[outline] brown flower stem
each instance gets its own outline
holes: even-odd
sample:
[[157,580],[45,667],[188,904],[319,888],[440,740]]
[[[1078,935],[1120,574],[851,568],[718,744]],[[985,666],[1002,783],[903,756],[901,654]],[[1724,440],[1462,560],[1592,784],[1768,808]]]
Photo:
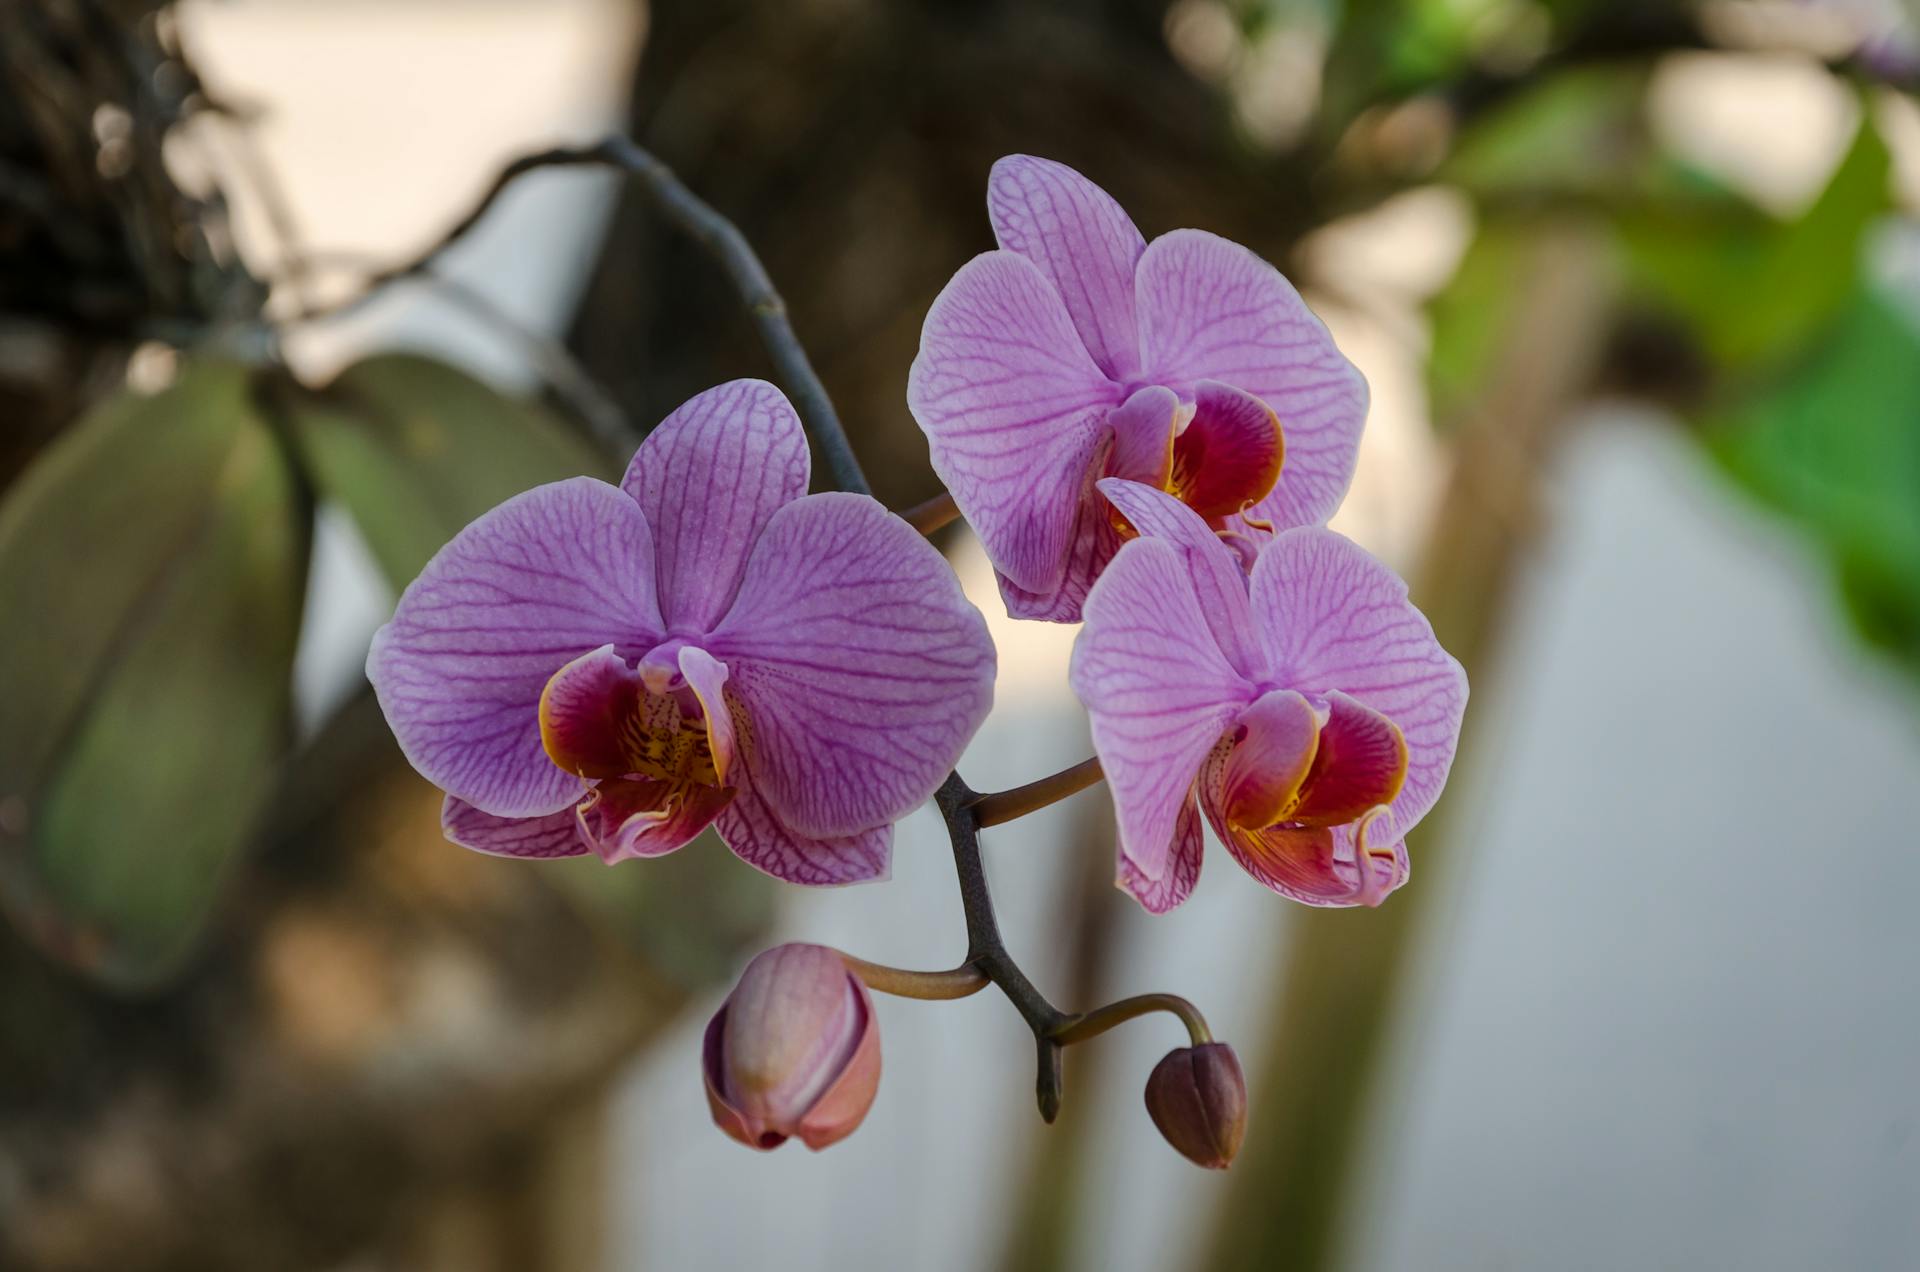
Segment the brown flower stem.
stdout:
[[943,492],[921,503],[900,511],[898,515],[923,535],[931,535],[957,519],[960,514],[950,492]]
[[1004,791],[976,795],[971,807],[977,825],[982,828],[1002,824],[1046,807],[1090,787],[1104,777],[1098,757],[1091,757],[1075,765],[1027,784]]
[[970,996],[991,983],[987,975],[970,963],[945,971],[930,972],[910,970],[870,962],[842,952],[841,956],[851,972],[872,990],[896,996],[931,1001],[953,1000]]
[[949,829],[969,943],[967,962],[991,979],[1020,1012],[1035,1035],[1038,1060],[1036,1099],[1043,1119],[1051,1123],[1057,1115],[1062,1097],[1061,1049],[1051,1036],[1068,1018],[1030,982],[1006,948],[995,917],[978,843],[979,826],[973,809],[978,797],[955,771],[933,796]]
[[1163,1011],[1177,1016],[1186,1027],[1193,1047],[1212,1042],[1212,1035],[1202,1014],[1190,1001],[1173,994],[1151,993],[1123,999],[1068,1019],[1053,1034],[1053,1040],[1062,1046],[1074,1045],[1097,1036],[1127,1021],[1150,1013]]
[[554,167],[609,167],[623,172],[635,180],[661,214],[705,250],[722,267],[752,317],[779,376],[840,489],[868,495],[871,490],[828,395],[789,322],[786,306],[758,257],[738,227],[686,187],[663,162],[624,136],[611,136],[590,146],[554,148],[518,158],[503,169],[475,206],[415,259],[369,275],[356,295],[333,310],[357,307],[382,286],[427,271],[442,253],[472,229],[512,183],[527,172]]

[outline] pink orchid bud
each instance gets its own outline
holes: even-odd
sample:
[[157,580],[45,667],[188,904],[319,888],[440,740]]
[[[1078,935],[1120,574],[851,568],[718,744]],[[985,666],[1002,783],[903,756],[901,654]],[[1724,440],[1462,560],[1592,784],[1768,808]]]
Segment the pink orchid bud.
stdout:
[[844,1138],[860,1124],[875,1098],[881,1067],[878,1032],[868,991],[833,949],[811,944],[787,944],[762,952],[748,965],[737,986],[706,1029],[703,1060],[706,1091],[714,1122],[732,1138],[759,1150],[772,1150],[794,1135],[816,1152]]
[[1187,1159],[1209,1169],[1226,1169],[1238,1152],[1245,1130],[1247,1096],[1242,1069],[1232,1048],[1223,1043],[1212,1042],[1197,1046],[1176,1049],[1163,1058],[1151,1073],[1144,1093],[1149,1114],[1165,1139]]

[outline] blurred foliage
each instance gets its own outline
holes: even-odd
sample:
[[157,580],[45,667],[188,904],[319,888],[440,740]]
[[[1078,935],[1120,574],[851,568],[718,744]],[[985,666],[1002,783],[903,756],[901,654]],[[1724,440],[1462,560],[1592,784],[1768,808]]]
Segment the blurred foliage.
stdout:
[[1710,360],[1734,375],[1791,355],[1833,324],[1839,312],[1861,288],[1861,250],[1866,232],[1890,207],[1890,156],[1871,119],[1863,123],[1822,194],[1806,212],[1791,221],[1781,222],[1732,197],[1674,207],[1645,203],[1624,210],[1617,221],[1633,282],[1647,300],[1668,310],[1692,331]]
[[294,435],[322,497],[335,500],[349,512],[391,583],[398,589],[411,582],[435,551],[470,521],[510,496],[535,485],[585,473],[611,476],[607,459],[539,405],[507,397],[447,364],[411,353],[376,356],[346,369],[319,393],[293,390],[286,401]]
[[[122,989],[153,988],[176,972],[209,918],[233,859],[270,830],[262,818],[301,776],[292,748],[291,678],[316,500],[334,499],[350,513],[394,587],[404,586],[447,539],[484,510],[532,485],[585,472],[610,473],[607,460],[543,407],[507,397],[454,368],[418,355],[390,354],[358,363],[318,392],[301,387],[281,369],[214,360],[188,362],[170,388],[149,396],[126,390],[65,431],[0,499],[0,613],[28,617],[0,629],[0,661],[11,673],[0,714],[0,902],[28,936],[60,959]],[[759,923],[762,912],[741,901],[741,925]],[[676,956],[696,963],[712,943]]]
[[1789,516],[1832,562],[1848,612],[1862,636],[1920,677],[1920,335],[1909,313],[1872,288],[1857,290],[1814,348],[1725,409],[1707,436],[1714,452],[1745,488]]
[[1661,148],[1648,122],[1649,63],[1629,61],[1570,69],[1531,85],[1463,131],[1437,175],[1473,196],[1480,223],[1451,281],[1433,300],[1429,389],[1437,420],[1445,428],[1481,391],[1523,291],[1516,265],[1542,223],[1573,217],[1602,227],[1614,245],[1622,302],[1616,319],[1623,334],[1610,374],[1632,391],[1666,394],[1745,489],[1781,513],[1834,565],[1846,607],[1862,637],[1920,673],[1920,553],[1915,550],[1920,504],[1920,377],[1912,373],[1913,329],[1874,289],[1865,249],[1895,210],[1889,150],[1877,127],[1872,92],[1860,89],[1861,123],[1818,196],[1802,213],[1783,219]]
[[75,963],[120,982],[145,983],[170,970],[207,909],[228,860],[247,838],[276,777],[290,734],[290,671],[305,584],[308,526],[298,484],[277,435],[253,407],[246,370],[229,363],[191,368],[173,388],[150,398],[123,394],[71,429],[16,484],[0,507],[0,611],[11,616],[0,637],[10,685],[0,698],[1,848],[6,903],[27,928]]

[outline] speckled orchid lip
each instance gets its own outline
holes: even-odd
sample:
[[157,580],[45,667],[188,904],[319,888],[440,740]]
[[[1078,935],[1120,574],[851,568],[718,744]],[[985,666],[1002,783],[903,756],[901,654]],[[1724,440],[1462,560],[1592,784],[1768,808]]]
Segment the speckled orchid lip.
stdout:
[[1088,590],[1126,538],[1125,521],[1092,493],[1095,479],[1117,475],[1167,491],[1238,535],[1323,523],[1340,502],[1350,481],[1367,406],[1367,384],[1285,277],[1248,249],[1203,231],[1180,228],[1148,242],[1113,198],[1071,168],[1045,159],[1015,154],[996,162],[988,183],[988,212],[999,246],[958,270],[929,311],[909,380],[909,407],[928,438],[933,465],[993,561],[1010,615],[1022,618],[1077,622]]
[[372,646],[367,671],[404,753],[447,797],[442,826],[453,841],[498,855],[547,857],[596,852],[609,862],[671,852],[711,825],[743,861],[791,882],[834,885],[883,878],[888,871],[892,823],[932,794],[988,711],[995,659],[985,625],[936,549],[867,496],[808,493],[808,442],[790,404],[772,384],[740,379],[695,396],[648,434],[618,487],[585,477],[536,488],[501,505],[456,536],[409,587]]
[[[652,653],[632,667],[608,645],[579,657],[558,670],[543,689],[538,711],[543,748],[555,765],[591,784],[573,811],[583,842],[609,862],[672,850],[709,826],[737,793],[726,781],[734,763],[734,730],[723,692],[726,669],[701,650],[683,644],[669,654],[693,672],[662,674],[662,660]],[[705,695],[693,688],[695,679],[707,683]]]
[[1319,906],[1375,905],[1408,877],[1405,837],[1437,799],[1453,757],[1467,693],[1464,672],[1438,644],[1398,578],[1349,540],[1317,526],[1284,530],[1260,546],[1249,570],[1193,507],[1146,485],[1109,478],[1097,487],[1138,529],[1088,595],[1071,671],[1072,686],[1089,712],[1095,744],[1114,797],[1120,828],[1119,883],[1152,911],[1168,910],[1189,895],[1201,864],[1203,818],[1242,867],[1262,884],[1295,900]]

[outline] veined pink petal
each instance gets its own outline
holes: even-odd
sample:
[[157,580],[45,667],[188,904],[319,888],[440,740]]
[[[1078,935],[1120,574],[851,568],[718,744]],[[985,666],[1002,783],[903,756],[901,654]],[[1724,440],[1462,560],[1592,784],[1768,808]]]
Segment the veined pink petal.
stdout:
[[1195,415],[1174,441],[1171,491],[1204,518],[1229,517],[1267,497],[1282,471],[1285,448],[1278,417],[1260,398],[1217,381],[1201,380],[1195,388]]
[[715,828],[734,853],[751,866],[787,882],[811,886],[835,886],[884,880],[889,876],[892,839],[891,823],[844,837],[821,838],[803,835],[788,828],[752,789],[739,790],[732,803],[716,818]]
[[679,799],[669,799],[669,783],[641,778],[601,781],[582,801],[574,813],[579,834],[608,865],[629,859],[662,856],[691,842],[727,808],[737,792],[731,789],[697,785],[687,788]]
[[1010,617],[1025,620],[1071,623],[1080,621],[1085,595],[1120,546],[1121,536],[1114,526],[1105,501],[1089,489],[1077,514],[1065,572],[1057,589],[1046,593],[1025,592],[1002,574],[996,575],[1002,597]]
[[687,645],[678,652],[678,665],[687,685],[697,696],[704,712],[708,740],[718,779],[722,785],[727,783],[734,763],[737,745],[734,721],[724,693],[728,672],[726,666],[704,650]]
[[1030,259],[1056,287],[1087,350],[1108,377],[1124,381],[1134,376],[1140,364],[1134,316],[1134,271],[1146,242],[1114,198],[1072,168],[1054,161],[1016,154],[995,162],[988,182],[988,211],[1000,247]]
[[402,595],[393,618],[374,637],[366,669],[392,730],[408,760],[432,783],[483,811],[502,817],[538,816],[562,810],[581,796],[581,780],[553,765],[542,748],[537,709],[542,690],[555,671],[581,654],[608,644],[633,657],[659,640],[662,627],[653,584],[654,551],[647,521],[637,504],[615,487],[584,477],[540,487],[517,496],[480,517],[440,551]]
[[1342,693],[1391,720],[1404,738],[1407,754],[1406,779],[1389,805],[1395,835],[1405,836],[1431,808],[1443,787],[1455,752],[1468,689],[1463,669],[1438,643],[1426,618],[1407,600],[1406,585],[1385,566],[1341,535],[1319,528],[1299,528],[1280,533],[1263,548],[1250,577],[1252,607],[1274,681],[1309,694]]
[[546,859],[582,855],[590,850],[577,832],[574,813],[570,808],[536,818],[501,818],[485,813],[454,796],[447,796],[443,802],[442,830],[451,843],[495,856],[535,859]]
[[990,707],[996,656],[982,617],[966,599],[944,557],[907,524],[864,496],[825,492],[796,501],[776,512],[754,550],[736,604],[705,642],[707,651],[727,664],[729,694],[742,707],[740,750],[752,786],[789,830],[832,839],[891,823],[926,799],[950,770]]
[[1258,830],[1290,817],[1299,801],[1302,788],[1312,770],[1319,745],[1320,724],[1313,706],[1300,694],[1286,689],[1265,693],[1241,714],[1231,735],[1235,740],[1221,761],[1220,796],[1222,810],[1229,825]]
[[621,485],[643,508],[654,533],[660,608],[669,630],[685,636],[709,630],[731,605],[752,547],[769,518],[782,505],[807,493],[810,457],[801,423],[780,389],[760,379],[738,379],[712,388],[685,402],[649,434],[632,459]]
[[1038,267],[1022,255],[1002,250],[978,256],[956,273],[930,309],[907,386],[909,408],[929,440],[931,462],[999,571],[1023,590],[1050,594],[1062,584],[1075,521],[1095,454],[1102,444],[1107,410],[1120,401],[1120,389],[1102,374],[1079,339],[1058,292]]
[[1168,542],[1184,553],[1206,625],[1232,668],[1249,681],[1258,681],[1265,660],[1254,634],[1246,580],[1238,555],[1188,506],[1164,492],[1132,482],[1106,478],[1097,488],[1142,536]]
[[1321,523],[1338,507],[1352,476],[1368,401],[1366,383],[1284,276],[1248,249],[1207,232],[1183,228],[1154,239],[1141,257],[1135,279],[1145,379],[1184,388],[1210,378],[1257,396],[1278,415],[1284,433],[1285,463],[1272,493],[1253,512],[1280,527]]
[[1195,887],[1202,864],[1204,844],[1201,817],[1191,793],[1181,806],[1175,829],[1172,849],[1163,877],[1156,881],[1146,878],[1123,853],[1119,858],[1116,884],[1135,898],[1151,914],[1165,914],[1185,901]]
[[1073,650],[1069,681],[1090,715],[1093,740],[1115,801],[1122,851],[1145,880],[1158,882],[1167,876],[1178,817],[1201,763],[1255,691],[1233,668],[1208,633],[1185,554],[1172,543],[1143,537],[1124,545],[1086,598],[1084,627]]
[[1141,388],[1108,414],[1108,423],[1114,434],[1114,446],[1106,467],[1108,475],[1142,483],[1157,488],[1164,486],[1172,469],[1177,417],[1180,407],[1178,396],[1166,386],[1153,385]]

